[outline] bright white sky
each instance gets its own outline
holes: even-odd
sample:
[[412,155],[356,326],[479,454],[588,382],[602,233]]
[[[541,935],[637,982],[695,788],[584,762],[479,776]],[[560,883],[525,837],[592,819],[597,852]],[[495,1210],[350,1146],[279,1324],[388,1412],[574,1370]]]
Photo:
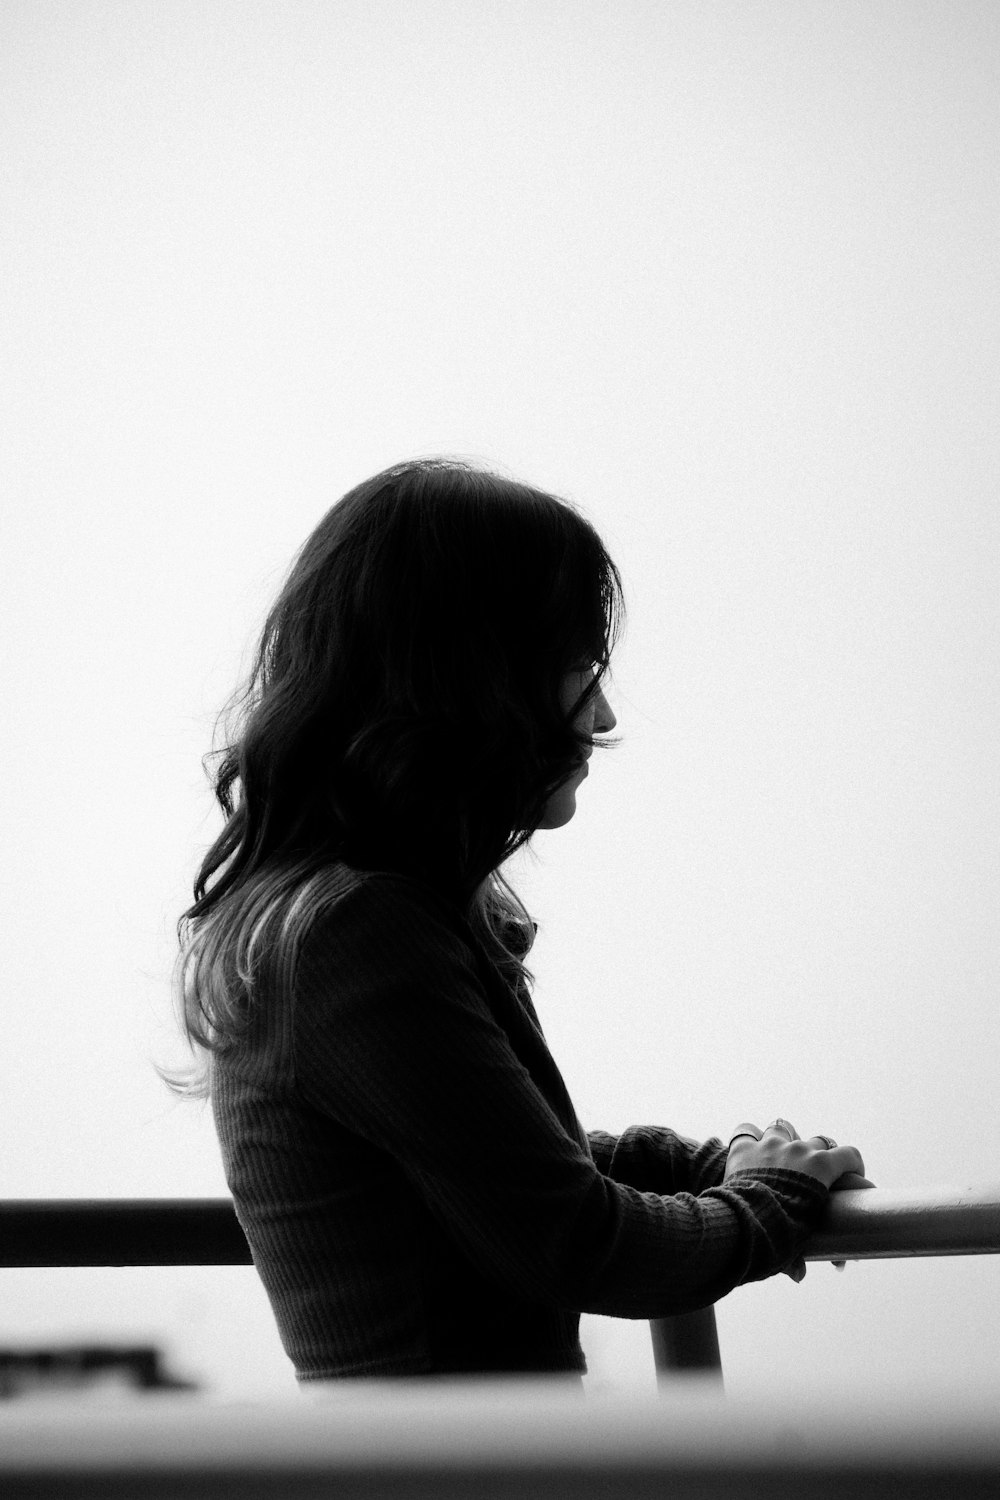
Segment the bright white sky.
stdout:
[[[201,1195],[226,1192],[209,1115],[169,1098],[148,1062],[174,1055],[168,985],[175,929],[202,853],[222,826],[199,761],[292,555],[334,498],[378,468],[418,453],[470,453],[578,501],[623,570],[631,621],[609,693],[625,743],[594,762],[572,825],[540,836],[510,872],[543,929],[532,958],[542,1021],[585,1124],[610,1129],[656,1121],[702,1137],[779,1115],[857,1145],[882,1186],[1000,1182],[998,966],[998,209],[1000,10],[989,1],[619,0],[609,3],[323,0],[7,0],[0,15],[3,578],[5,911],[0,1029],[0,1197]],[[830,1381],[896,1383],[920,1370],[950,1381],[1000,1378],[998,1260],[986,1258],[812,1268],[801,1288],[782,1277],[735,1293],[718,1308],[729,1390]],[[8,1335],[147,1329],[176,1350],[176,1364],[232,1388],[288,1389],[291,1376],[251,1271],[6,1273]],[[646,1325],[584,1319],[595,1385],[653,1378]]]

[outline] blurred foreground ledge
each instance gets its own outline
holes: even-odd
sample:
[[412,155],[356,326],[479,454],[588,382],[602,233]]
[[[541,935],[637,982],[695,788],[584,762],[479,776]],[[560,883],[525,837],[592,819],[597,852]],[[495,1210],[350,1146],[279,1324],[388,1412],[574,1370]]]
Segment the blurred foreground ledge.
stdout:
[[597,1500],[762,1500],[841,1500],[857,1497],[957,1500],[1000,1495],[1000,1389],[971,1389],[958,1394],[933,1387],[859,1398],[846,1391],[779,1392],[772,1385],[750,1400],[721,1397],[716,1386],[698,1380],[678,1383],[670,1395],[635,1393],[596,1395],[553,1376],[542,1380],[349,1381],[308,1388],[276,1402],[221,1403],[183,1394],[149,1394],[95,1406],[68,1400],[9,1405],[0,1411],[0,1494],[7,1500],[45,1497],[237,1497],[243,1500],[303,1500],[321,1496],[435,1500],[536,1500]]

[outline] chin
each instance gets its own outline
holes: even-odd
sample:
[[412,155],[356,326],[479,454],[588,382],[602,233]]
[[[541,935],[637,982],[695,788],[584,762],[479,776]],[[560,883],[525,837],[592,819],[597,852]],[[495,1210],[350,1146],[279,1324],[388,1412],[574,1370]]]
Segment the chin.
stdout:
[[538,828],[546,830],[562,827],[572,819],[576,811],[576,801],[575,794],[571,791],[558,793],[550,799]]

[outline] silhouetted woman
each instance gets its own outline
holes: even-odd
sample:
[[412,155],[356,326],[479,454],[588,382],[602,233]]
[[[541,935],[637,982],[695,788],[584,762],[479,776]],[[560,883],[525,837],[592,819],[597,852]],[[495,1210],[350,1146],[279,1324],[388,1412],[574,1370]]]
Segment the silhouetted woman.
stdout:
[[581,1312],[644,1320],[699,1308],[779,1271],[804,1275],[800,1252],[838,1176],[864,1170],[858,1151],[816,1137],[802,1142],[784,1121],[698,1144],[662,1126],[634,1126],[618,1136],[581,1127],[528,994],[534,925],[499,868],[537,830],[567,823],[592,750],[617,722],[601,689],[624,610],[620,577],[595,530],[572,504],[467,462],[438,459],[398,464],[354,488],[329,509],[299,553],[263,628],[237,734],[230,737],[214,786],[227,823],[198,870],[194,904],[180,920],[176,989],[188,1038],[203,1064],[189,1081],[163,1075],[177,1090],[211,1099],[228,1184],[297,1378],[586,1371],[578,1333]]

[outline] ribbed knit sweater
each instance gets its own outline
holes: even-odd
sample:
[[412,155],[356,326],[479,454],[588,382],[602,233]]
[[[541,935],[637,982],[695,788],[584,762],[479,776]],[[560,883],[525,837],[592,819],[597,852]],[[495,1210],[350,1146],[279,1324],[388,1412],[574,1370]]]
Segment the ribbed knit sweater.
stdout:
[[814,1227],[828,1195],[821,1183],[801,1173],[776,1169],[740,1171],[723,1184],[727,1148],[716,1138],[700,1144],[664,1127],[635,1125],[619,1136],[581,1127],[526,988],[506,982],[455,905],[414,878],[341,866],[334,871],[334,890],[302,938],[288,1004],[258,995],[246,1041],[215,1061],[211,1099],[226,1177],[285,1348],[300,1381],[364,1375],[587,1371],[578,1333],[581,1312],[642,1320],[712,1305],[738,1285],[767,1278],[789,1265]]

